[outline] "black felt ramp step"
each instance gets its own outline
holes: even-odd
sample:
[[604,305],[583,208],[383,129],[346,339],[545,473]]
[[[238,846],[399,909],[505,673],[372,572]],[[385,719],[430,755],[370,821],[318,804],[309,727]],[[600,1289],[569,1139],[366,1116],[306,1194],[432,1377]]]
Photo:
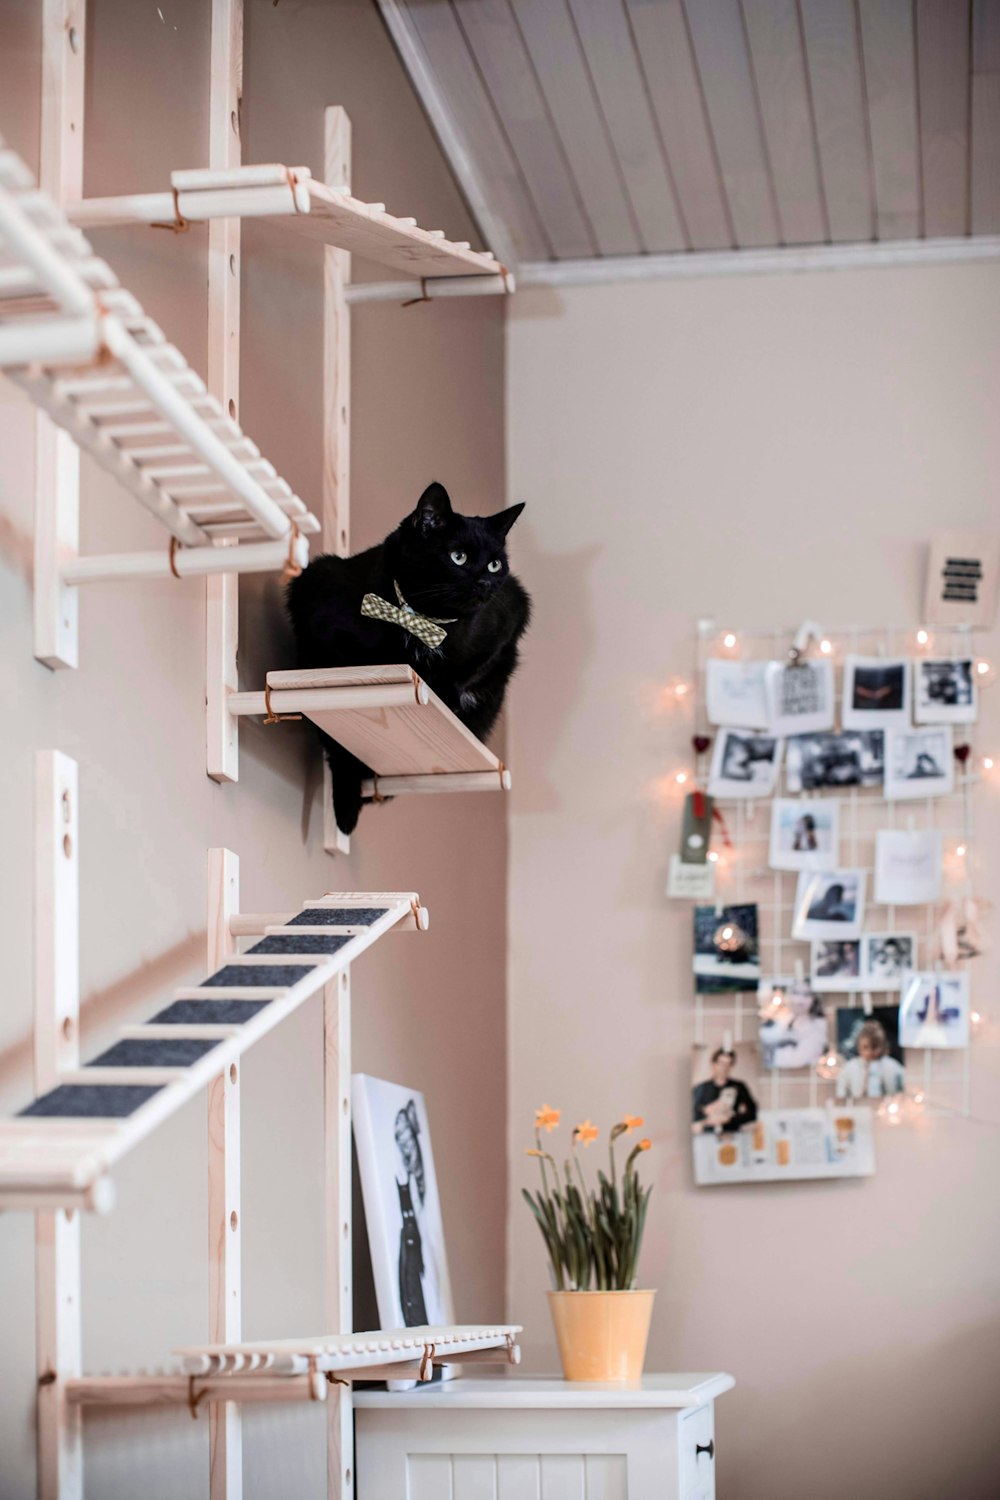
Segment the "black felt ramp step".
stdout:
[[75,1118],[124,1118],[130,1116],[158,1092],[162,1086],[130,1085],[67,1085],[59,1086],[42,1096],[20,1112],[21,1116]]
[[224,1000],[177,1000],[152,1017],[149,1024],[179,1024],[192,1025],[245,1024],[268,1005],[270,1001],[228,999]]
[[313,965],[243,965],[236,963],[228,965],[201,982],[198,988],[219,987],[292,987],[308,975],[317,966]]
[[287,926],[370,926],[386,914],[389,908],[348,908],[307,908],[291,919]]
[[305,933],[298,936],[281,934],[269,935],[248,950],[250,954],[333,954],[352,940],[349,936],[332,934],[326,935]]
[[207,1053],[221,1045],[220,1041],[212,1039],[182,1038],[143,1039],[126,1037],[86,1065],[91,1067],[187,1067],[196,1062]]

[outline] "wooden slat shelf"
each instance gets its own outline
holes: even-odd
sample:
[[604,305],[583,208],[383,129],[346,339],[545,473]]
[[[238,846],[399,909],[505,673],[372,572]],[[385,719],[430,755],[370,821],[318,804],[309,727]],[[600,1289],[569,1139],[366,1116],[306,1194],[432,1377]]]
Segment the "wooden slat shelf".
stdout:
[[0,1122],[0,1208],[77,1207],[107,1209],[113,1200],[107,1173],[115,1163],[195,1094],[232,1066],[241,1054],[322,988],[384,934],[395,929],[425,930],[428,916],[415,893],[329,894],[308,902],[285,922],[262,925],[260,938],[246,953],[230,956],[198,985],[176,989],[172,1003],[160,1008],[145,1024],[122,1027],[117,1041],[88,1066],[60,1070],[56,1085],[13,1119]]
[[510,790],[511,775],[501,760],[470,732],[412,668],[404,663],[373,667],[352,667],[268,672],[266,692],[242,692],[229,697],[229,710],[235,715],[302,714],[373,770],[376,779],[365,784],[366,795],[393,795],[403,792]]
[[386,212],[384,204],[362,202],[344,188],[332,187],[313,179],[309,168],[269,164],[218,171],[205,170],[177,171],[171,174],[171,191],[83,200],[69,206],[70,221],[85,229],[129,223],[194,223],[221,217],[259,217],[328,245],[380,263],[413,278],[501,276],[509,280],[503,266],[490,254],[473,251],[467,242],[450,242],[442,231],[421,229],[413,218],[400,218]]
[[[289,559],[303,566],[308,559],[307,533],[317,533],[320,524],[209,391],[184,358],[48,196],[38,190],[27,166],[0,141],[0,369],[163,524],[179,546],[174,553],[63,559],[60,582],[74,584],[117,577],[279,569]],[[219,541],[239,542],[239,547],[215,548]]]

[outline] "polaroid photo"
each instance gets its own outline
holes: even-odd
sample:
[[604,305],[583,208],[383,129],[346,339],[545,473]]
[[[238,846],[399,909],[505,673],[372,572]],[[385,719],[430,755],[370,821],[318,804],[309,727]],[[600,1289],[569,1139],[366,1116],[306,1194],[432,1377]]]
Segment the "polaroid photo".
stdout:
[[799,875],[793,916],[792,935],[796,940],[860,938],[863,922],[865,899],[865,871],[856,869],[835,870],[820,872],[803,872]]
[[876,1006],[867,1011],[861,1007],[841,1008],[836,1011],[836,1043],[841,1065],[837,1075],[836,1093],[837,1099],[877,1099],[901,1093],[905,1090],[905,1069],[899,1033],[899,1006]]
[[745,661],[711,658],[706,661],[706,711],[709,722],[714,725],[732,727],[749,726],[764,729],[768,721],[768,710],[765,689],[765,670],[768,663],[761,661]]
[[842,726],[845,730],[895,727],[910,724],[910,677],[909,662],[904,659],[893,660],[855,656],[845,658],[842,718]]
[[776,788],[780,768],[782,741],[774,737],[758,734],[748,729],[720,729],[715,739],[708,785],[710,795],[721,798],[752,798],[770,796]]
[[835,715],[834,675],[832,663],[826,660],[806,661],[794,665],[773,661],[767,664],[765,676],[769,732],[778,736],[833,729]]
[[862,970],[865,982],[863,988],[875,991],[900,990],[904,972],[916,968],[917,958],[917,939],[914,933],[892,933],[866,934],[862,939]]
[[778,870],[831,869],[839,863],[839,805],[835,800],[775,798],[772,804],[769,862],[771,867]]
[[695,906],[694,911],[694,945],[693,968],[696,992],[700,994],[736,993],[757,990],[761,976],[758,912],[756,903],[727,906]]
[[886,731],[885,796],[889,800],[947,795],[954,790],[953,732],[950,726],[943,726],[890,730]]
[[783,988],[774,987],[761,1012],[759,1024],[759,1040],[762,1067],[783,1070],[815,1066],[826,1053],[828,1046],[828,1024],[825,1011],[819,997],[806,985],[792,982]]
[[940,1049],[966,1048],[969,1044],[970,1020],[969,975],[965,972],[943,972],[908,971],[903,977],[899,1010],[899,1037],[901,1046]]
[[883,830],[876,834],[874,900],[880,904],[904,906],[921,905],[938,901],[941,896],[943,872],[943,835],[937,830]]
[[914,720],[917,724],[970,723],[977,719],[977,698],[974,677],[974,661],[970,658],[954,659],[916,659],[913,664],[913,692]]
[[884,771],[884,733],[880,730],[794,735],[787,740],[786,759],[786,788],[791,793],[809,792],[826,788],[834,789],[877,786],[882,783]]
[[811,952],[811,979],[816,989],[821,992],[853,992],[864,988],[861,939],[834,939],[813,940]]

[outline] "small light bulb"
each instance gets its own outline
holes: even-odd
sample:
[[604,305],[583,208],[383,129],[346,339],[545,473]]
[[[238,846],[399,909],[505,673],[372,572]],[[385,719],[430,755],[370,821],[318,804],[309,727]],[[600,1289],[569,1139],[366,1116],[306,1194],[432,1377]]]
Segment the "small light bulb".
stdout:
[[921,1091],[917,1091],[913,1096],[914,1105],[921,1106],[925,1103],[925,1094]]
[[959,844],[956,849],[956,855],[959,857],[965,857],[967,850],[965,844]]
[[687,772],[681,771],[676,774],[675,779],[678,785],[684,785],[688,779]]
[[719,858],[719,853],[713,850],[707,854],[707,860],[713,864],[718,862]]
[[[980,675],[986,675],[989,671],[989,663],[983,659],[976,662],[976,672]],[[731,644],[731,638],[727,638],[727,644]]]
[[831,655],[833,648],[832,643],[829,639],[825,638],[819,642],[819,650],[824,655]]
[[917,631],[916,636],[917,643],[922,646],[927,645],[929,640],[929,634],[927,630],[922,628]]
[[685,682],[681,682],[676,685],[674,690],[676,698],[682,698],[687,695],[690,689],[690,685]]
[[728,649],[732,649],[736,644],[736,634],[729,632],[724,635],[723,642],[724,646]]
[[980,687],[988,687],[995,681],[996,673],[993,663],[988,658],[980,657],[974,662],[974,670],[977,681]]
[[981,1023],[982,1019],[981,1013],[974,1009],[970,1014],[970,1018],[971,1024],[975,1027]]
[[726,925],[722,930],[720,936],[723,941],[729,941],[733,936],[733,927]]
[[994,759],[988,755],[982,758],[982,766],[985,771],[991,771],[994,767]]

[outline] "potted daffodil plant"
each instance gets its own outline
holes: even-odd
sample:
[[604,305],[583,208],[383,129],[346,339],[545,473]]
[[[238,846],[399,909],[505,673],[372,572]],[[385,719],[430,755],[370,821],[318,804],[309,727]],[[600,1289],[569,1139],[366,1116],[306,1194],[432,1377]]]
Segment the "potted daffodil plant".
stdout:
[[628,1151],[620,1174],[616,1157],[617,1144],[644,1125],[641,1117],[626,1116],[609,1131],[607,1171],[596,1171],[596,1187],[587,1181],[580,1155],[598,1139],[599,1131],[589,1119],[573,1128],[569,1154],[560,1165],[552,1151],[543,1148],[542,1133],[549,1135],[560,1125],[560,1111],[544,1105],[535,1114],[535,1146],[526,1152],[540,1163],[541,1190],[521,1190],[540,1228],[549,1256],[552,1286],[548,1294],[564,1375],[567,1380],[637,1382],[642,1372],[655,1291],[636,1288],[637,1270],[651,1188],[640,1184],[638,1162],[652,1142],[642,1137]]

